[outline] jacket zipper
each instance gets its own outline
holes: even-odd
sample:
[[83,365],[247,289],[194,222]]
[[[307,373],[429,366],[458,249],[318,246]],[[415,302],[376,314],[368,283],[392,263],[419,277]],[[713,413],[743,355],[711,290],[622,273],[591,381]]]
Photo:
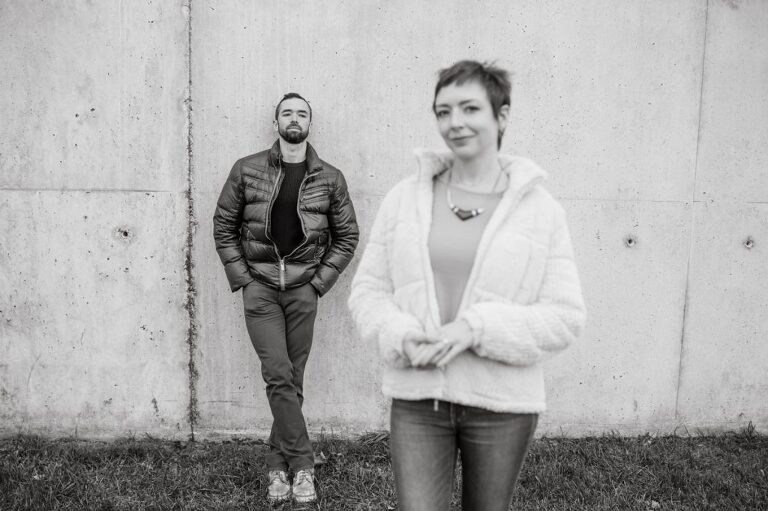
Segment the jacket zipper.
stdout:
[[304,239],[291,253],[285,256],[281,256],[278,247],[270,235],[270,227],[271,213],[277,193],[278,193],[284,177],[282,166],[282,155],[279,161],[278,180],[276,185],[272,192],[266,217],[266,226],[265,233],[267,237],[272,243],[279,258],[278,262],[279,282],[280,291],[285,291],[286,279],[286,268],[285,263],[286,259],[295,253],[300,247],[306,243],[307,237],[305,225],[300,210],[300,205],[303,191],[306,182],[312,170],[308,169],[307,173],[302,180],[300,185],[296,208]]
[[280,290],[285,291],[285,268],[284,259],[281,255],[277,246],[270,234],[270,230],[271,214],[275,199],[282,183],[283,179],[282,158],[279,159],[278,166],[278,175],[276,184],[272,191],[266,214],[265,223],[265,235],[269,241],[273,244],[274,250],[278,257],[278,262],[279,284]]
[[281,291],[285,291],[285,260],[286,259],[282,258],[279,261],[279,281],[280,289]]
[[280,160],[279,162],[277,183],[276,184],[272,191],[266,214],[265,223],[265,234],[268,240],[273,244],[276,254],[280,257],[279,249],[270,234],[270,228],[271,214],[275,199],[282,183],[283,178],[282,161]]

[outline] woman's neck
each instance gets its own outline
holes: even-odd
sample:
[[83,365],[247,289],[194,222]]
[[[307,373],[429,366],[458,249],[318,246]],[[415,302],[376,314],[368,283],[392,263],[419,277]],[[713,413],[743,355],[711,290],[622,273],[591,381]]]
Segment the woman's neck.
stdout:
[[497,180],[501,168],[498,159],[498,152],[494,150],[478,156],[469,160],[465,160],[458,158],[454,159],[452,170],[452,181],[457,184],[461,184],[469,187],[482,186]]

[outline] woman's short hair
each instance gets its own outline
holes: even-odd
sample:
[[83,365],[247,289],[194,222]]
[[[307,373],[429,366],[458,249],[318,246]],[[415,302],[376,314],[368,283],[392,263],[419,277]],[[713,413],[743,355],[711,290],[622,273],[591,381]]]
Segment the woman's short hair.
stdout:
[[498,116],[502,106],[510,105],[511,85],[508,72],[490,63],[483,63],[472,60],[462,60],[438,72],[438,78],[433,101],[433,111],[435,111],[435,101],[440,90],[448,85],[455,84],[460,85],[469,81],[475,81],[483,86],[487,93],[494,115]]

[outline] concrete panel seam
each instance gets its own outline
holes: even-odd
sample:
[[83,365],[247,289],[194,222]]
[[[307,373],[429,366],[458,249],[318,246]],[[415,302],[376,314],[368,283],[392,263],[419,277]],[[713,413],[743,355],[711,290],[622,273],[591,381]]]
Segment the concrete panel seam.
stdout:
[[187,205],[187,226],[185,254],[185,275],[187,284],[185,306],[188,316],[188,325],[186,339],[188,350],[189,390],[188,418],[190,429],[190,440],[195,441],[195,426],[198,418],[197,395],[197,381],[199,376],[195,362],[195,354],[198,333],[196,319],[196,296],[197,292],[194,274],[193,247],[194,235],[197,225],[194,209],[193,178],[193,136],[192,89],[192,0],[188,0],[184,5],[184,9],[187,19],[187,62],[188,82],[184,103],[187,119],[187,189],[186,193]]
[[[684,302],[680,340],[679,356],[675,402],[675,420],[680,421],[679,408],[680,392],[684,367],[684,353],[687,315],[689,304],[690,277],[695,238],[695,214],[696,208],[691,206],[691,216],[689,250],[686,272],[686,276],[684,296]],[[694,161],[692,195],[691,202],[695,204],[696,190],[696,178],[697,174],[701,141],[701,131],[705,74],[709,8],[709,0],[707,0],[705,7],[703,43],[702,48],[699,105],[696,148]]]
[[0,187],[0,192],[50,192],[63,193],[68,192],[91,193],[167,193],[169,194],[178,193],[177,190],[151,189],[140,189],[100,188],[14,188]]
[[[597,202],[635,203],[648,203],[671,204],[689,204],[691,201],[681,200],[632,199],[610,198],[603,198],[599,197],[595,198],[591,197],[563,197],[561,196],[556,198],[562,201],[574,201]],[[712,201],[701,200],[693,201],[694,202],[710,202]]]

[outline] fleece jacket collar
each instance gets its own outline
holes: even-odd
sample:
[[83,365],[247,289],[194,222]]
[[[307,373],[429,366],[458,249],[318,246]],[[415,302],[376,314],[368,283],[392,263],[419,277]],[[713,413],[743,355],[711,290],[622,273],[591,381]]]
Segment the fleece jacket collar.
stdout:
[[[533,182],[546,179],[547,173],[531,160],[504,154],[499,154],[499,162],[502,170],[509,174],[509,185],[506,193],[514,193],[528,186]],[[437,151],[421,148],[414,150],[418,163],[417,181],[423,182],[432,180],[434,176],[452,167],[455,157],[451,151],[447,150]]]

